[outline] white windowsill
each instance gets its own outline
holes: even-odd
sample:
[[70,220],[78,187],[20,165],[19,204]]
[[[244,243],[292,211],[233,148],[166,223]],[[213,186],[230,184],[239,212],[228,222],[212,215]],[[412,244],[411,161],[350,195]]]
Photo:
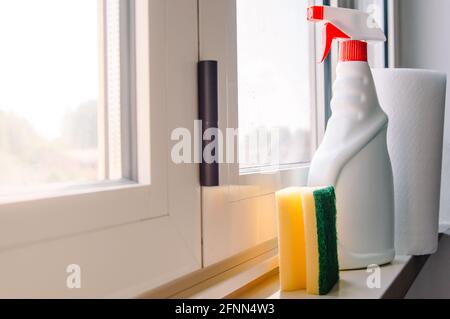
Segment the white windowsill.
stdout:
[[232,296],[236,298],[251,299],[255,298],[259,299],[331,299],[335,298],[342,299],[381,299],[399,275],[407,266],[412,257],[398,256],[391,264],[381,267],[381,284],[380,288],[370,289],[365,282],[370,274],[366,270],[344,271],[340,271],[340,281],[332,290],[328,295],[320,296],[308,295],[305,290],[289,292],[281,292],[279,288],[279,277],[277,273],[245,291]]
[[[207,299],[212,298],[253,299],[381,299],[404,298],[430,256],[397,256],[392,263],[380,267],[381,275],[381,284],[379,288],[370,289],[367,285],[367,279],[372,274],[365,270],[341,271],[339,282],[327,296],[318,296],[308,295],[305,290],[290,292],[281,292],[279,288],[278,258],[276,249],[272,251],[255,258],[217,276],[207,280],[186,290],[179,294],[173,294],[173,298]],[[450,225],[440,225],[440,234],[450,234]],[[145,294],[140,296],[146,298]]]
[[428,256],[420,257],[397,256],[392,263],[381,267],[381,284],[380,288],[371,289],[367,287],[366,280],[370,274],[364,270],[340,271],[340,281],[327,296],[308,295],[304,290],[289,292],[281,292],[279,288],[279,280],[276,256],[272,256],[264,262],[245,269],[230,276],[221,275],[223,280],[217,280],[202,283],[201,287],[194,287],[189,290],[171,297],[176,298],[205,299],[227,298],[240,299],[371,299],[394,298],[403,298],[426,261]]
[[372,289],[367,286],[367,279],[372,274],[364,270],[340,271],[340,281],[327,296],[308,295],[305,290],[290,292],[281,292],[279,288],[278,261],[276,251],[265,255],[258,263],[247,264],[245,263],[228,272],[224,272],[220,276],[209,279],[178,294],[174,294],[172,298],[210,299],[221,298],[246,299],[376,299],[403,298],[424,266],[429,256],[397,256],[392,263],[381,266],[381,287]]

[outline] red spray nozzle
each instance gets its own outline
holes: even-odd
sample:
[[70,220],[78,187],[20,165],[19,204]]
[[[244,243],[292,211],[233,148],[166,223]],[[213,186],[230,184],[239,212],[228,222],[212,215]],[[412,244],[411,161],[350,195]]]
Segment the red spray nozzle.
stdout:
[[309,7],[307,13],[307,17],[308,21],[312,21],[316,22],[321,21],[324,19],[324,7],[322,6],[311,6],[313,7]]
[[[321,62],[325,60],[331,49],[332,41],[336,39],[345,40],[374,41],[386,41],[386,38],[382,30],[378,27],[369,14],[357,10],[331,7],[327,6],[313,6],[308,8],[307,13],[307,17],[308,21],[317,22],[324,22],[323,31],[323,37],[324,47]],[[357,53],[348,50],[367,50],[367,46],[354,44],[345,48],[348,49],[340,52],[351,52],[348,56],[341,60],[346,60],[356,55],[360,60],[364,56],[364,52]]]
[[320,64],[321,63],[325,60],[329,53],[331,49],[332,45],[332,41],[335,39],[350,39],[350,36],[349,36],[343,32],[341,30],[331,23],[325,23],[323,29],[323,42],[324,46],[322,59],[320,60]]

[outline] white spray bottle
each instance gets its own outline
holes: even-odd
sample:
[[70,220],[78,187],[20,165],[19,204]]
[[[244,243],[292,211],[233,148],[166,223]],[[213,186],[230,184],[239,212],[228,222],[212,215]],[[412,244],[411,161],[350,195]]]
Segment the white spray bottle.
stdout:
[[316,22],[323,21],[325,42],[323,60],[328,55],[333,39],[339,40],[339,62],[337,68],[337,77],[333,87],[333,97],[331,103],[332,112],[323,141],[312,160],[309,176],[309,186],[334,185],[336,190],[338,245],[339,264],[341,269],[352,269],[363,268],[373,264],[381,265],[391,262],[394,257],[394,197],[392,169],[387,147],[387,133],[388,119],[379,104],[370,68],[367,61],[367,41],[386,41],[385,35],[368,14],[357,10],[320,6],[315,6],[308,9],[308,20]]

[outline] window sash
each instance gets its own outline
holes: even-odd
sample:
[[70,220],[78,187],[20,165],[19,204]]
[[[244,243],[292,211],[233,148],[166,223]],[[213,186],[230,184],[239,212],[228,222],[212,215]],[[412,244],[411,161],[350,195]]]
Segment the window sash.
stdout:
[[[202,200],[203,228],[203,258],[205,267],[219,262],[238,254],[247,249],[256,249],[276,237],[276,217],[274,192],[284,187],[306,185],[309,164],[288,165],[278,170],[250,172],[246,174],[241,174],[239,164],[231,164],[221,163],[219,167],[219,178],[221,186],[212,188],[204,188]],[[236,17],[236,0],[199,0],[200,40],[200,60],[219,60],[219,128],[224,131],[228,128],[238,128],[237,94]],[[324,114],[324,94],[318,94],[314,92],[323,92],[324,86],[324,66],[311,62],[311,76],[313,80],[311,91],[314,105],[313,110],[314,123],[313,136],[314,150],[322,139],[325,126]],[[311,41],[311,54],[320,54],[321,47],[315,44],[322,42],[318,28],[310,23]],[[223,241],[223,238],[233,238],[233,241]]]
[[[30,297],[85,298],[116,296],[133,296],[200,269],[202,265],[201,246],[201,234],[200,187],[198,183],[198,168],[196,164],[176,165],[170,161],[170,141],[167,133],[178,127],[192,128],[197,115],[196,78],[196,63],[198,59],[198,13],[197,0],[134,0],[135,10],[136,56],[136,154],[138,166],[136,182],[123,181],[97,187],[84,187],[64,193],[56,193],[20,201],[0,204],[0,262],[2,269],[0,276],[0,296],[26,298]],[[67,265],[77,263],[82,267],[82,274],[96,274],[92,276],[82,275],[82,289],[67,289],[65,273]]]
[[[148,8],[148,4],[141,0],[120,0],[120,11],[121,29],[121,85],[121,121],[120,125],[122,144],[123,178],[115,180],[107,179],[110,175],[106,164],[102,171],[102,179],[97,182],[85,183],[70,183],[63,185],[50,185],[37,192],[29,194],[21,194],[0,198],[0,247],[12,247],[18,244],[22,245],[47,238],[54,238],[141,220],[160,217],[168,215],[167,200],[167,163],[161,163],[162,155],[153,164],[158,166],[151,182],[150,175],[152,162],[150,156],[150,105],[149,14],[141,8]],[[105,52],[106,46],[106,0],[99,0],[99,28],[101,44],[100,73],[103,78],[100,82],[99,115],[99,130],[104,133],[100,138],[105,161],[107,161],[108,117]],[[158,104],[152,111],[161,118],[166,118],[164,105]],[[133,203],[137,208],[130,210],[129,203]],[[27,227],[32,225],[39,225],[39,227]],[[167,71],[160,68],[159,72]]]

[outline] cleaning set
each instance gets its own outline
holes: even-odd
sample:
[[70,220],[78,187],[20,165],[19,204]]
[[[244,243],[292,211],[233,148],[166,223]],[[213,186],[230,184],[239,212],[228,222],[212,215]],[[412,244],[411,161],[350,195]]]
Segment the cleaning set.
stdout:
[[[356,10],[314,5],[308,9],[308,20],[312,22],[323,22],[324,50],[321,62],[325,60],[331,48],[333,40],[339,40],[339,58],[331,103],[332,115],[328,122],[323,140],[312,160],[309,174],[308,187],[290,188],[277,192],[279,231],[280,277],[281,289],[285,291],[304,289],[311,294],[327,294],[339,280],[339,270],[361,269],[373,264],[382,265],[389,263],[394,259],[396,243],[394,234],[402,231],[402,225],[395,224],[395,216],[409,216],[404,197],[415,194],[417,198],[408,198],[410,205],[417,200],[427,203],[440,201],[436,185],[440,183],[440,162],[427,171],[434,192],[421,192],[416,188],[410,186],[410,176],[421,172],[430,166],[425,163],[410,169],[406,163],[409,159],[420,163],[420,149],[409,150],[407,141],[401,140],[402,146],[398,145],[396,131],[403,131],[410,126],[411,138],[420,133],[419,143],[436,145],[432,150],[429,145],[423,147],[442,155],[442,135],[446,76],[441,74],[431,74],[437,84],[428,90],[437,96],[432,99],[431,111],[424,105],[411,101],[408,112],[427,113],[442,115],[440,119],[434,116],[430,119],[415,118],[410,114],[402,118],[400,111],[395,110],[394,125],[385,112],[385,103],[390,111],[396,108],[392,100],[402,108],[403,93],[389,90],[385,86],[397,87],[403,83],[389,82],[388,77],[379,71],[377,75],[381,84],[375,83],[368,61],[368,42],[385,42],[387,37],[369,14]],[[432,224],[427,233],[431,241],[437,238],[437,229],[433,228],[436,223],[435,219],[426,211],[420,227]],[[427,125],[436,120],[434,132],[441,136],[430,136],[414,128]],[[421,95],[415,99],[426,104],[424,97],[430,97],[429,92],[409,92]],[[405,227],[414,225],[414,218],[402,218]],[[417,254],[431,253],[427,248],[413,252]],[[392,153],[395,157],[394,172],[391,163]],[[404,123],[408,116],[416,123]],[[380,91],[383,98],[383,104],[379,104]],[[388,98],[381,90],[391,92]],[[438,215],[438,209],[433,209],[432,215]],[[426,139],[436,139],[441,141],[437,143]],[[400,159],[406,153],[410,158]],[[404,203],[400,207],[397,202]]]

